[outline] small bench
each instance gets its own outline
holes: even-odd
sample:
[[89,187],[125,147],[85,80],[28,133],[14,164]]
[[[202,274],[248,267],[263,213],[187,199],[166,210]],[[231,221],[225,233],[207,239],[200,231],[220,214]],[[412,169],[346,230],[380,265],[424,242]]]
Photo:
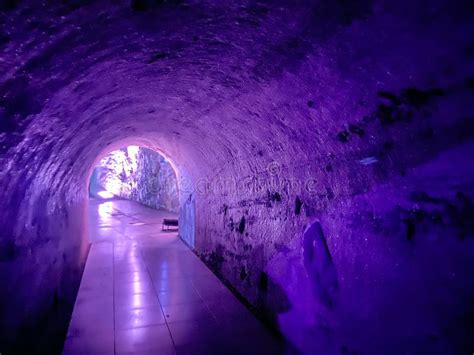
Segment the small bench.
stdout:
[[[176,227],[177,230],[178,226],[178,220],[176,219],[163,219],[162,224],[162,230],[170,230],[168,229],[171,227]],[[165,228],[166,226],[166,229]]]

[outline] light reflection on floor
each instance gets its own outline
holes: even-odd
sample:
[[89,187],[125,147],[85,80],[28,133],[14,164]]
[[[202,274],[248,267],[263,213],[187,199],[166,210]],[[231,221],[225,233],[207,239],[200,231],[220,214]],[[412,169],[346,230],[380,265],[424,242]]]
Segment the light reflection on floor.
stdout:
[[113,209],[113,202],[108,201],[110,202],[104,202],[98,205],[98,213],[101,219],[105,222],[106,220],[111,218],[111,216]]
[[177,236],[176,232],[161,231],[162,218],[178,218],[172,214],[147,208],[126,200],[90,200],[90,236],[92,244],[74,310],[64,350],[64,354],[224,354],[276,354],[284,352],[268,332]]

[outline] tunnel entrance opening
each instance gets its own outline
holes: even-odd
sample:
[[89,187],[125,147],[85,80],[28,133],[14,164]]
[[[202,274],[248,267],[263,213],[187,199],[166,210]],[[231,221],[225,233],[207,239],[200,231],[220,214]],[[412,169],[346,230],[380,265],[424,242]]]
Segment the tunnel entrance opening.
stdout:
[[103,157],[93,171],[89,185],[89,193],[91,197],[103,199],[120,198],[134,201],[151,208],[164,210],[174,213],[179,212],[179,203],[177,178],[173,168],[165,157],[155,151],[139,146],[131,145],[113,151]]
[[173,167],[166,157],[151,149],[135,145],[130,145],[117,149],[105,155],[97,164],[92,171],[89,183],[90,209],[90,241],[94,242],[122,237],[124,230],[119,231],[117,227],[121,225],[121,229],[131,229],[145,225],[151,225],[152,230],[171,233],[178,233],[179,192],[177,176]]

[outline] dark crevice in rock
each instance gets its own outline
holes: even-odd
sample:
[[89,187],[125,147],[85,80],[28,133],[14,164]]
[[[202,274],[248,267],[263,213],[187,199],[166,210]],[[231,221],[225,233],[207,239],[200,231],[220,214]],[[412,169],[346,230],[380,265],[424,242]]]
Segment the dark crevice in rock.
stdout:
[[242,216],[238,226],[238,232],[241,234],[243,234],[245,230],[246,225],[246,221],[244,216]]
[[300,198],[298,197],[296,197],[295,202],[295,207],[294,212],[295,210],[295,215],[300,215],[302,206],[303,204]]
[[303,238],[303,262],[313,290],[314,297],[331,309],[335,304],[339,288],[336,270],[323,233],[321,226],[319,222],[314,222],[305,232]]

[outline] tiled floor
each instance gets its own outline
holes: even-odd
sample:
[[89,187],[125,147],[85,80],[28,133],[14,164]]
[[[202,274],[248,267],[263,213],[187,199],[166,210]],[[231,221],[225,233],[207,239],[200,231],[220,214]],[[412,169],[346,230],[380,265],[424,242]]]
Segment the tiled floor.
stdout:
[[119,200],[107,201],[91,200],[90,221],[91,246],[72,317],[64,349],[64,354],[276,354],[282,353],[278,343],[272,336],[177,236],[177,232],[161,232],[161,221],[165,216],[174,217],[168,213],[149,209],[129,201]]

